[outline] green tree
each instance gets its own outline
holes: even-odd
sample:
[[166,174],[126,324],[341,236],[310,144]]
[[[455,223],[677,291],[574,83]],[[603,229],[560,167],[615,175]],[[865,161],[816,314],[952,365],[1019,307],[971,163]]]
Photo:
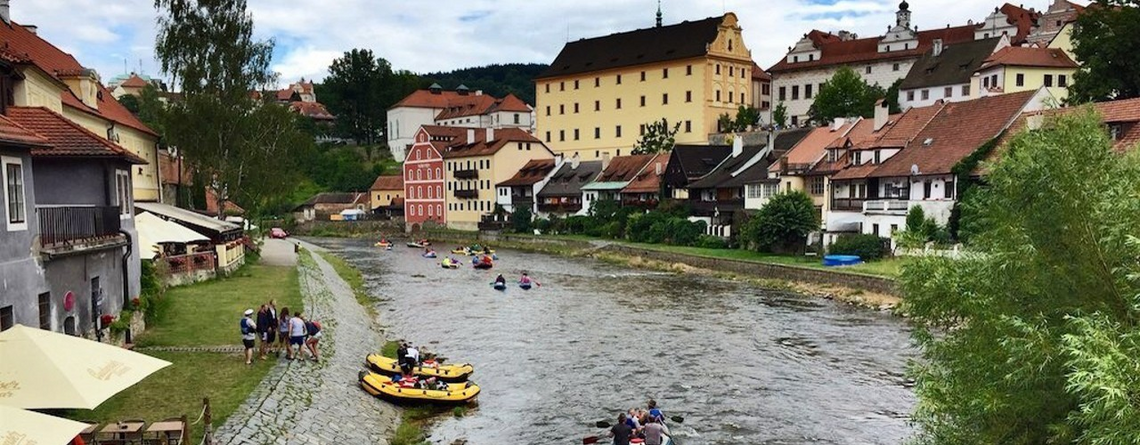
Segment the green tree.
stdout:
[[533,215],[530,206],[517,206],[511,216],[511,221],[514,232],[519,233],[530,233],[531,231]]
[[138,115],[140,108],[139,99],[133,95],[127,94],[117,99],[117,101],[133,114]]
[[680,127],[680,122],[670,127],[666,119],[663,118],[659,121],[649,123],[645,125],[645,132],[639,138],[633,150],[633,154],[652,154],[671,151],[675,144],[675,137]]
[[813,121],[821,123],[830,122],[837,118],[862,116],[867,117],[873,117],[874,105],[877,100],[883,98],[885,94],[880,87],[868,85],[852,68],[844,66],[839,69],[830,79],[821,86],[809,110],[808,114]]
[[230,200],[248,208],[256,207],[267,197],[286,193],[295,182],[294,154],[309,141],[297,129],[296,115],[283,107],[268,103],[258,104],[250,99],[249,91],[262,90],[276,79],[269,67],[273,45],[273,41],[258,41],[253,38],[253,22],[245,0],[155,0],[155,6],[159,13],[156,54],[163,70],[173,78],[183,93],[183,100],[174,103],[166,115],[165,134],[171,145],[178,146],[187,160],[199,173],[198,178],[216,192],[219,210]]
[[808,234],[819,229],[820,223],[812,198],[802,191],[791,191],[775,195],[751,218],[742,230],[742,238],[759,251],[788,253],[804,249]]
[[750,127],[757,124],[760,118],[759,111],[755,108],[750,106],[740,105],[737,112],[734,122],[735,131],[745,131]]
[[972,247],[982,253],[957,259],[924,257],[905,267],[901,280],[904,310],[915,325],[914,338],[924,357],[912,367],[919,403],[913,418],[919,425],[918,443],[939,444],[992,443],[1029,444],[1057,443],[1128,444],[1140,436],[1140,372],[1140,239],[1140,154],[1116,155],[1100,118],[1088,110],[1048,121],[1041,129],[1021,133],[1012,139],[969,205],[976,209],[980,231],[972,237]]
[[787,112],[787,108],[784,102],[779,102],[774,108],[771,115],[772,124],[778,127],[782,128],[787,126],[788,118]]
[[160,98],[159,91],[155,86],[148,83],[140,92],[138,98],[139,111],[135,115],[145,124],[160,135],[165,136],[165,125],[167,105]]
[[1140,5],[1140,0],[1097,0],[1078,16],[1072,35],[1073,53],[1082,66],[1074,76],[1073,83],[1070,87],[1070,100],[1075,102],[1100,101],[1140,97],[1140,37]]
[[328,109],[337,117],[338,133],[367,146],[381,139],[386,120],[386,110],[391,104],[384,99],[386,83],[394,77],[391,66],[385,59],[376,57],[369,49],[352,49],[339,58],[335,59],[329,67],[329,74],[324,80],[322,89]]
[[[884,100],[888,103],[889,114],[897,114],[903,112],[899,103],[899,94],[902,82],[904,79],[900,78],[893,82],[884,93]],[[873,116],[873,110],[871,112]]]

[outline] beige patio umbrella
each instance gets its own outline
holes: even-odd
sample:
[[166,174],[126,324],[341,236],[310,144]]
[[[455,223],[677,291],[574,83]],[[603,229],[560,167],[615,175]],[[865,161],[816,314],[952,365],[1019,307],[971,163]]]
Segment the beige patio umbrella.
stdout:
[[0,405],[0,439],[3,443],[53,445],[66,445],[84,429],[88,426],[83,423],[21,409]]
[[39,329],[17,325],[0,333],[0,405],[29,409],[68,408],[94,409],[108,398],[138,382],[161,368],[168,366],[169,362],[107,344]]

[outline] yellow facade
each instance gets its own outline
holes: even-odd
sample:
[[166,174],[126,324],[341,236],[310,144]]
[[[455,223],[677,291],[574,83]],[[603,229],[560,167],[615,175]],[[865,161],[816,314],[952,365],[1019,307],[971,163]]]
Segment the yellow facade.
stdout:
[[1055,48],[1060,49],[1066,53],[1069,57],[1075,61],[1078,60],[1076,56],[1073,52],[1072,34],[1075,23],[1071,22],[1066,24],[1050,42],[1047,48]]
[[[496,184],[511,178],[531,160],[551,159],[555,156],[539,142],[517,142],[513,141],[508,143],[492,155],[451,158],[444,158],[445,181],[446,185],[445,198],[448,228],[458,230],[477,230],[481,216],[493,213],[497,199],[496,194]],[[469,177],[473,171],[475,178]]]
[[391,203],[393,199],[404,198],[404,190],[402,189],[384,190],[370,190],[370,205],[372,209],[376,209],[380,207],[387,206]]
[[[1074,68],[1064,68],[1050,67],[1046,68],[1013,66],[1004,66],[999,68],[1003,94],[1037,90],[1043,87],[1060,103],[1064,102],[1068,95],[1068,86],[1072,85],[1074,73],[1078,70]],[[981,91],[979,76],[972,78],[971,87],[972,91]],[[1045,87],[1047,75],[1051,80],[1052,86]],[[986,75],[997,72],[996,68],[982,73]]]
[[681,124],[675,138],[677,144],[708,144],[708,134],[717,132],[717,119],[724,112],[734,117],[739,106],[749,104],[752,99],[752,61],[750,51],[746,48],[735,14],[727,13],[720,26],[718,35],[704,56],[540,79],[536,81],[536,137],[547,143],[551,150],[569,157],[576,154],[583,160],[596,160],[606,156],[629,155],[640,136],[643,126],[666,118],[671,126]]
[[24,82],[17,82],[14,89],[14,104],[17,106],[44,107],[54,112],[62,114],[62,102],[60,96],[65,90],[63,85],[54,81],[37,70],[33,69],[25,69],[22,73],[25,77]]

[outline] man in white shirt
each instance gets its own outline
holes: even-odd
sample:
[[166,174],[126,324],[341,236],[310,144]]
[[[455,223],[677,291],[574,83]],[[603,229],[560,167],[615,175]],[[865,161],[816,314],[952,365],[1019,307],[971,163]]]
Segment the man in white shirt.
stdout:
[[289,346],[291,353],[290,355],[293,360],[301,359],[301,349],[307,332],[301,312],[297,311],[289,321]]
[[409,344],[406,356],[408,360],[413,366],[418,366],[420,358],[420,354],[418,350],[413,346]]
[[253,352],[256,336],[256,325],[251,317],[254,313],[252,309],[247,309],[244,313],[244,315],[240,322],[243,346],[245,347],[246,364],[251,366]]

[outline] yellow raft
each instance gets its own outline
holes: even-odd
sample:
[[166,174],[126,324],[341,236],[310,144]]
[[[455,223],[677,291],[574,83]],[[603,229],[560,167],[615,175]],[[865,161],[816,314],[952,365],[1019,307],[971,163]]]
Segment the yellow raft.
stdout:
[[[459,365],[442,365],[437,367],[425,366],[418,366],[413,369],[413,374],[422,377],[435,377],[441,381],[446,382],[462,382],[468,379],[474,370],[471,364],[464,363]],[[395,359],[385,357],[379,354],[368,354],[366,361],[368,368],[375,372],[387,375],[393,375],[401,373],[399,365]]]
[[474,400],[480,392],[480,388],[472,382],[447,383],[447,390],[437,390],[419,389],[402,387],[392,381],[391,377],[361,370],[359,377],[361,387],[367,392],[372,395],[396,402],[413,403],[462,404],[468,403]]

